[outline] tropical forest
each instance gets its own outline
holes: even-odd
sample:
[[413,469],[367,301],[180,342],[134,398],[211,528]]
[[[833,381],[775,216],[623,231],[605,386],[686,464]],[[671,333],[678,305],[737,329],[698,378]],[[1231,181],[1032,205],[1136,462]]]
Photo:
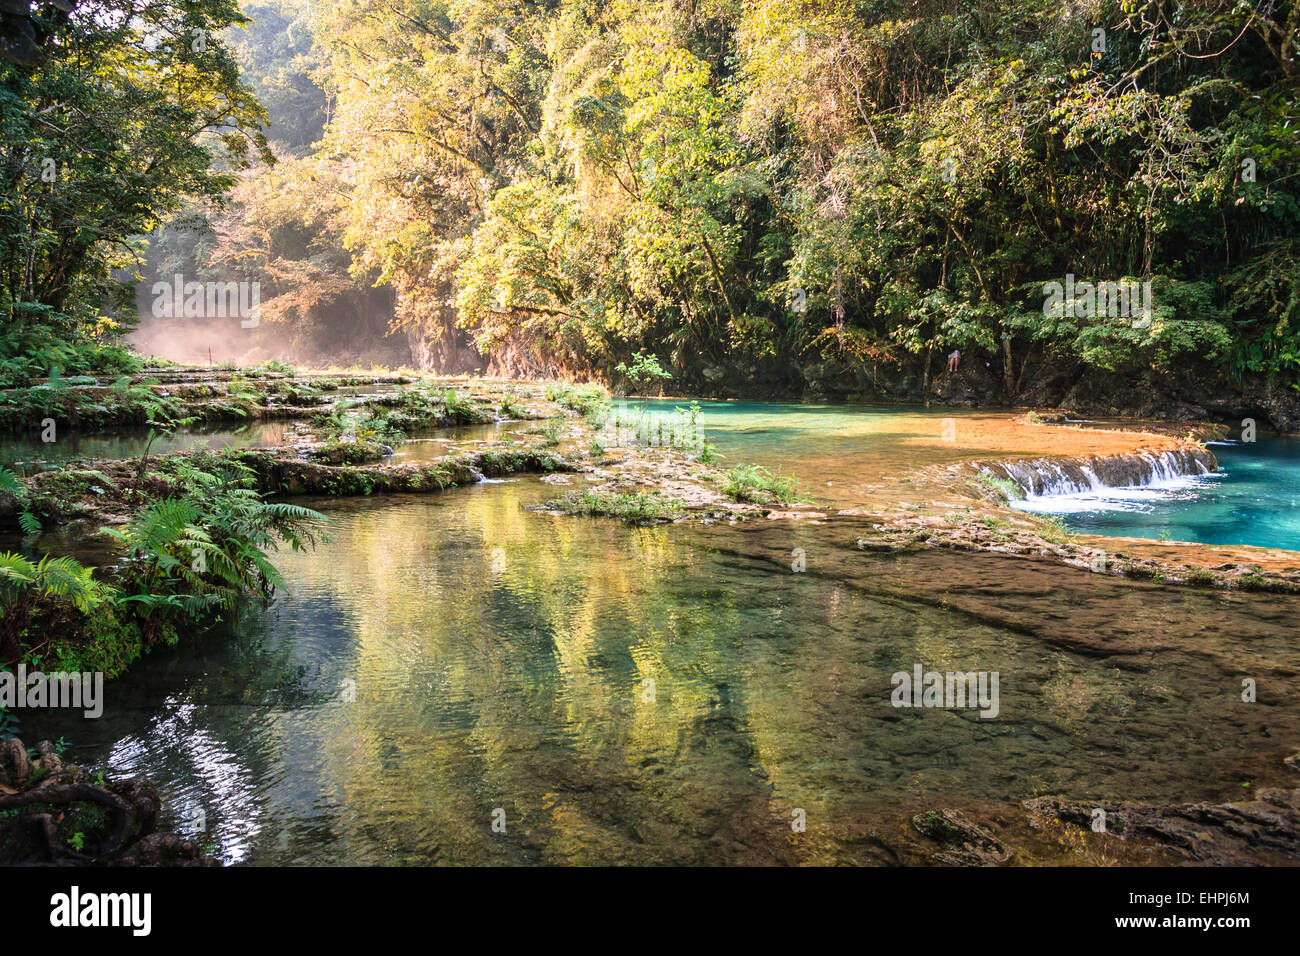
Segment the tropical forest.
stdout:
[[[0,867],[267,870],[282,867],[907,867],[1134,871],[1184,867],[1296,867],[1300,856],[1300,3],[1279,0],[0,0]],[[60,877],[50,926],[112,926],[106,904]],[[1190,901],[1177,926],[1235,926],[1239,910]],[[1110,917],[1172,917],[1133,885]]]

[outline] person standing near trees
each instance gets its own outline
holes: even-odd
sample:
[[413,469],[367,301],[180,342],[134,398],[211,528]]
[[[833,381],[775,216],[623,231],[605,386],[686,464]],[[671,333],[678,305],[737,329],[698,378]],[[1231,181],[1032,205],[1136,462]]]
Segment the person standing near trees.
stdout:
[[961,355],[959,349],[954,349],[948,356],[948,362],[947,369],[949,373],[956,373],[959,367]]

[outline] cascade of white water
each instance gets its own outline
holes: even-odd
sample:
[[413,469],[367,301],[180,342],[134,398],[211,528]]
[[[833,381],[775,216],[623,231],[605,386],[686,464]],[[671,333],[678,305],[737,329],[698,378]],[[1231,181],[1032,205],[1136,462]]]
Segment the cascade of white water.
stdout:
[[[1114,460],[1109,468],[1102,467],[1106,460],[1076,463],[1050,459],[1024,460],[997,464],[993,470],[1018,484],[1027,497],[1042,497],[1092,492],[1111,487],[1138,487],[1176,480],[1187,476],[1208,474],[1214,470],[1201,456],[1191,451],[1179,449],[1156,453],[1144,452]],[[1107,481],[1103,472],[1121,473],[1124,479]]]

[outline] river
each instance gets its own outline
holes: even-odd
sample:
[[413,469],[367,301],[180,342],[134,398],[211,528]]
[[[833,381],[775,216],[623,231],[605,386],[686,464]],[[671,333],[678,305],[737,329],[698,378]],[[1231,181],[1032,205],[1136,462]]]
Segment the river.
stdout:
[[[162,791],[169,822],[231,863],[394,864],[607,863],[897,863],[911,814],[938,807],[988,808],[1042,794],[1165,802],[1239,797],[1251,787],[1286,781],[1281,761],[1300,741],[1294,642],[1300,599],[1167,589],[1004,556],[939,553],[892,556],[858,552],[851,523],[765,522],[739,526],[627,528],[607,519],[555,517],[523,510],[556,490],[533,476],[421,497],[318,502],[333,517],[332,542],[313,553],[279,556],[290,591],[141,661],[107,688],[106,714],[96,721],[23,715],[28,729],[70,739],[69,757],[93,768],[148,775]],[[892,707],[891,675],[918,665],[934,670],[998,672],[1000,712]],[[1245,678],[1258,682],[1259,702],[1240,700]],[[793,571],[795,549],[802,549],[806,571]],[[801,810],[807,832],[790,827]]]

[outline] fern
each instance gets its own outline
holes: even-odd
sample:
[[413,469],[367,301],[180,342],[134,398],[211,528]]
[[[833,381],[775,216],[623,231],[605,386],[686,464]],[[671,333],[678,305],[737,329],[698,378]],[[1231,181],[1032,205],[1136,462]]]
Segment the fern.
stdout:
[[109,595],[108,591],[93,579],[93,568],[82,565],[73,558],[44,556],[40,561],[34,562],[20,555],[11,552],[0,554],[0,597],[13,597],[34,588],[38,594],[68,602],[84,613],[88,613]]
[[10,494],[21,502],[26,500],[26,489],[20,478],[12,471],[6,467],[0,465],[0,492]]
[[37,573],[35,564],[22,556],[11,552],[0,554],[0,578],[24,585],[30,584],[36,579]]
[[31,535],[38,534],[41,530],[41,523],[39,519],[31,510],[29,506],[29,495],[26,487],[15,473],[4,466],[0,466],[0,492],[6,493],[14,497],[22,508],[18,517],[18,523],[24,534]]

